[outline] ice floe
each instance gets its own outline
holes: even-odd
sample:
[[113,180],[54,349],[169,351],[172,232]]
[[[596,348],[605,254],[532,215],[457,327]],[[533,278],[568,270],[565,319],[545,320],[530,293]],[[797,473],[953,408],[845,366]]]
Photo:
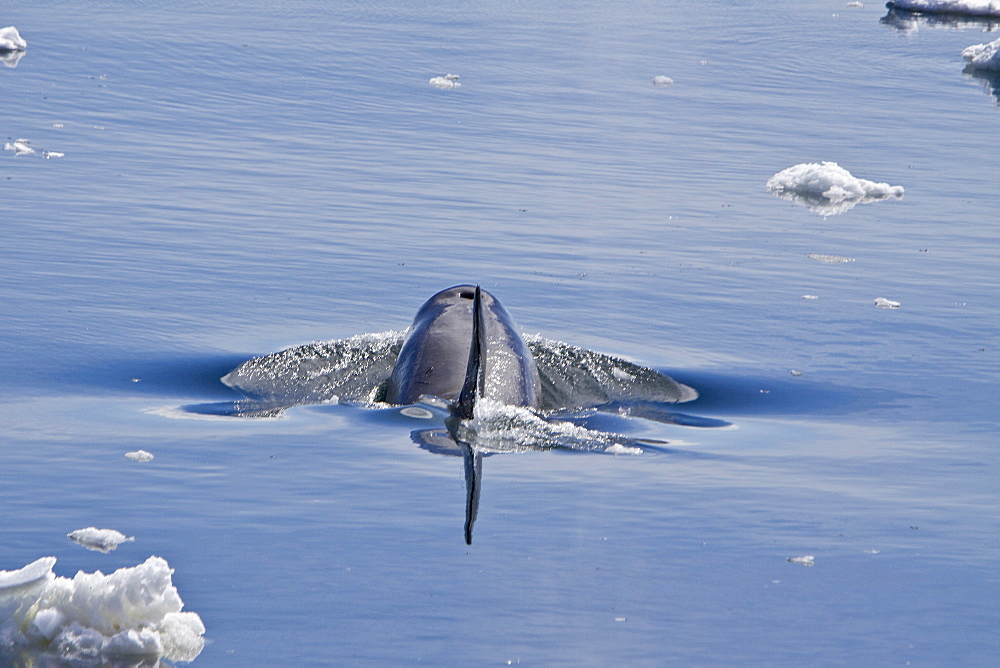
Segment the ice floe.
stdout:
[[459,81],[460,75],[450,74],[443,76],[438,76],[432,77],[429,81],[430,85],[442,90],[448,90],[461,87],[461,83]]
[[971,64],[969,65],[974,69],[1000,72],[1000,39],[988,43],[972,45],[963,50],[961,56]]
[[960,14],[973,16],[1000,17],[1000,0],[890,0],[886,5],[891,8],[917,12],[952,14]]
[[127,537],[122,533],[112,529],[100,529],[93,527],[76,530],[66,535],[69,539],[89,550],[98,551],[105,553],[115,550],[121,543],[134,541],[134,537]]
[[5,143],[4,148],[5,151],[13,151],[17,155],[31,155],[35,153],[35,149],[30,146],[30,141],[26,139],[20,138],[10,142]]
[[883,297],[879,297],[874,300],[875,307],[879,308],[900,308],[901,305],[900,302],[887,299]]
[[823,263],[847,263],[854,262],[856,259],[842,256],[813,253],[808,253],[807,257],[815,261]]
[[12,26],[0,28],[0,52],[23,51],[26,49],[27,43],[20,35],[16,27]]
[[672,85],[674,82],[672,78],[662,75],[658,75],[652,78],[653,85],[660,87]]
[[24,55],[27,44],[25,40],[21,37],[17,29],[11,26],[0,28],[0,59],[7,68],[15,68],[23,55]]
[[799,564],[805,566],[814,566],[815,562],[815,557],[812,555],[802,555],[804,556],[791,557],[786,560],[791,563]]
[[776,196],[796,202],[823,216],[833,215],[845,212],[860,203],[868,203],[892,198],[901,199],[904,193],[903,187],[880,183],[854,177],[850,172],[834,162],[825,161],[820,163],[802,163],[780,171],[769,179],[765,187]]
[[146,450],[141,450],[127,452],[124,456],[128,459],[138,462],[148,462],[154,460],[154,455]]
[[197,657],[204,645],[205,627],[196,612],[182,612],[183,602],[172,582],[172,570],[163,558],[152,556],[142,564],[117,570],[111,574],[78,572],[74,578],[56,577],[52,570],[57,558],[44,557],[16,571],[0,571],[0,648],[25,648],[42,651],[58,660],[96,665],[122,657],[161,657],[173,661],[190,661]]

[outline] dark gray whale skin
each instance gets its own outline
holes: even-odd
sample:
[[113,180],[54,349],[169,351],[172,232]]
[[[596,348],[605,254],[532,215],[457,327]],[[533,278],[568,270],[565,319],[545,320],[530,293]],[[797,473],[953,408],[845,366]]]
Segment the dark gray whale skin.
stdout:
[[455,402],[459,400],[471,366],[477,366],[476,398],[484,398],[505,404],[538,409],[541,401],[541,381],[532,353],[510,315],[497,299],[488,292],[472,285],[458,285],[439,292],[426,301],[417,312],[391,374],[386,391],[385,401],[392,404],[405,405],[416,403],[421,396],[432,396]]

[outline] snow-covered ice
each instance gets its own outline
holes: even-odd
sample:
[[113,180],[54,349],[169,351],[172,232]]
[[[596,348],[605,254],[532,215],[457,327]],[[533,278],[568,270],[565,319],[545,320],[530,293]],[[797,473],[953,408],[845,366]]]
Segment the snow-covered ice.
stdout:
[[1000,71],[1000,38],[989,43],[972,45],[966,48],[962,51],[962,57],[969,62],[972,68],[982,70]]
[[99,571],[92,573],[78,572],[74,578],[57,577],[52,571],[56,557],[44,557],[16,571],[0,571],[0,647],[24,647],[42,649],[67,661],[85,662],[94,665],[111,657],[136,656],[161,657],[175,661],[192,661],[203,649],[205,627],[196,612],[182,612],[183,602],[172,583],[172,570],[164,559],[152,555],[147,561],[134,567],[120,569],[107,576]]
[[652,82],[654,86],[668,86],[673,84],[674,82],[671,78],[663,75],[658,75],[652,78]]
[[100,529],[93,527],[89,527],[73,531],[66,535],[69,539],[89,550],[98,551],[105,553],[112,551],[118,547],[121,543],[126,542],[134,541],[134,537],[127,537],[122,533],[112,529]]
[[443,76],[438,76],[432,77],[429,81],[430,85],[442,90],[449,90],[461,87],[461,83],[459,81],[460,75],[450,74]]
[[154,460],[154,455],[147,451],[139,449],[141,450],[127,452],[124,456],[132,461],[141,462],[148,462]]
[[879,201],[890,198],[903,198],[904,187],[857,178],[835,162],[825,161],[820,163],[802,163],[780,171],[769,179],[766,185],[767,189],[777,196],[805,205],[810,210],[825,216],[843,213],[858,204]]
[[976,16],[1000,17],[1000,0],[891,0],[887,3],[888,7],[910,11],[937,13],[962,14]]
[[27,43],[20,35],[16,27],[12,26],[0,28],[0,52],[23,51],[26,49]]

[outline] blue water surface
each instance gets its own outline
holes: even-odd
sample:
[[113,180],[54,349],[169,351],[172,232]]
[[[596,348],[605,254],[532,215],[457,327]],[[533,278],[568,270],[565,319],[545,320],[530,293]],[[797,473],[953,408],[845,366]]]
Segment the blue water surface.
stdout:
[[[4,9],[0,24],[17,26],[29,47],[16,68],[0,68],[4,137],[29,139],[37,154],[0,153],[4,235],[0,248],[0,570],[54,554],[59,575],[132,566],[154,553],[168,560],[186,609],[202,615],[208,643],[195,665],[735,665],[992,665],[1000,653],[1000,408],[1000,243],[1000,86],[995,78],[964,71],[961,49],[998,38],[995,24],[890,14],[877,2],[853,9],[841,1],[459,3],[188,0],[172,2],[26,2]],[[488,457],[474,544],[463,542],[464,482],[461,460],[420,450],[409,437],[427,421],[350,406],[299,407],[279,419],[225,419],[191,414],[183,406],[236,399],[217,379],[245,359],[296,344],[406,327],[418,306],[435,291],[462,282],[482,283],[527,330],[660,368],[702,393],[684,412],[733,423],[730,429],[701,429],[608,415],[596,427],[669,443],[636,456],[550,451]],[[905,186],[905,196],[825,218],[766,191],[767,178],[794,163],[835,160],[858,177]],[[110,554],[86,552],[64,535],[92,524],[136,537]],[[461,88],[438,91],[429,78],[460,74]],[[156,455],[146,464],[123,457],[138,448]],[[839,255],[854,262],[820,263],[808,254]],[[878,296],[901,303],[898,309],[875,308]],[[814,555],[812,568],[786,561]]]

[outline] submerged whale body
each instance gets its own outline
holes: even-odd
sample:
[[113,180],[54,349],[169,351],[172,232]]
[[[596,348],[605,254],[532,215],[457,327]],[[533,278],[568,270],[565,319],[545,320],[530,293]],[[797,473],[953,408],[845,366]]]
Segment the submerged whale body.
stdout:
[[[615,443],[600,440],[611,435],[582,429],[583,437],[552,430],[544,417],[566,416],[582,409],[621,411],[659,421],[702,426],[719,426],[664,409],[662,405],[694,400],[698,393],[661,373],[620,359],[539,337],[523,337],[507,311],[493,295],[477,286],[458,285],[436,293],[421,306],[406,333],[367,334],[330,342],[310,344],[249,360],[221,378],[226,385],[244,392],[250,399],[235,404],[228,414],[270,417],[292,406],[333,401],[398,405],[423,404],[448,407],[447,429],[416,430],[411,436],[428,451],[464,456],[466,484],[465,541],[470,544],[479,504],[483,453],[562,447],[605,450]],[[532,435],[543,443],[528,445],[523,441],[499,446],[469,426],[476,416],[476,406],[484,403],[528,412],[503,423],[503,430]]]

